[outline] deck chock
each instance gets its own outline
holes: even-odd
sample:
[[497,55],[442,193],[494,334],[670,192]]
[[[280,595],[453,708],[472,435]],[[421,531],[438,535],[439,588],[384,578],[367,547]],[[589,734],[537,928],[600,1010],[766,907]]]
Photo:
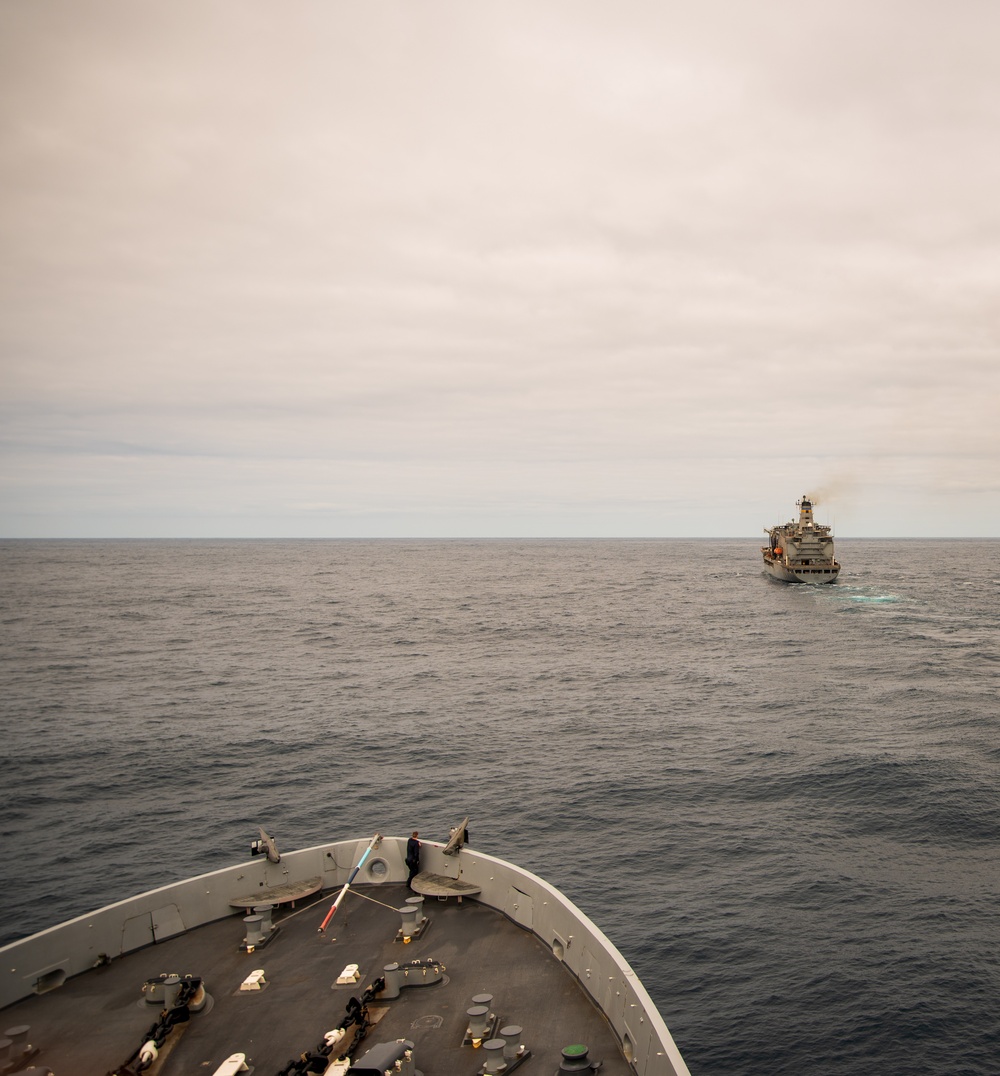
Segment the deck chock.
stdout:
[[398,943],[409,944],[412,940],[421,938],[429,928],[431,920],[425,917],[423,921],[414,929],[408,933],[405,927],[401,927],[397,932],[394,940]]
[[264,948],[280,932],[280,928],[272,923],[271,917],[273,909],[272,905],[255,905],[252,914],[248,914],[243,920],[247,933],[238,949],[252,954],[256,949]]
[[380,998],[386,1000],[397,998],[402,988],[410,986],[424,986],[436,984],[444,979],[445,965],[439,961],[432,959],[416,960],[403,964],[395,962],[384,966],[384,972],[379,991]]
[[506,1076],[531,1056],[530,1051],[524,1046],[515,1042],[509,1042],[504,1036],[502,1028],[499,1036],[485,1041],[481,1046],[487,1058],[477,1071],[475,1076]]
[[478,1050],[485,1042],[495,1038],[499,1020],[498,1016],[489,1009],[493,999],[493,995],[484,993],[476,995],[472,999],[473,1004],[467,1011],[469,1023],[462,1041],[462,1046],[469,1045]]
[[[173,972],[145,982],[143,992],[149,994],[154,988],[164,1000],[159,1019],[145,1034],[145,1039],[123,1064],[109,1071],[108,1076],[131,1076],[134,1072],[148,1070],[159,1057],[160,1065],[177,1044],[178,1039],[189,1025],[192,1014],[208,1011],[211,1007],[211,999],[206,991],[201,977],[189,975],[182,977]],[[143,1005],[147,1003],[145,999],[138,1004]],[[138,1059],[138,1068],[133,1065]]]
[[353,1063],[349,1071],[368,1076],[380,1076],[384,1073],[395,1072],[419,1073],[414,1064],[414,1044],[412,1040],[398,1039],[391,1042],[382,1042],[375,1044],[358,1060]]
[[375,1006],[377,1005],[368,1005],[368,1013],[369,1025],[374,1026],[389,1013],[390,1007],[387,1005]]
[[214,1072],[211,1076],[243,1076],[243,1074],[251,1074],[254,1070],[253,1066],[248,1066],[245,1053],[238,1052],[230,1055]]
[[406,899],[405,904],[397,909],[402,921],[401,926],[395,935],[395,941],[409,944],[412,939],[421,937],[428,929],[430,921],[423,913],[424,896],[416,895]]
[[483,1049],[489,1049],[492,1044],[500,1043],[494,1048],[499,1051],[503,1050],[500,1057],[494,1059],[488,1059],[476,1072],[475,1076],[505,1076],[517,1068],[532,1056],[529,1050],[522,1045],[518,1046],[516,1051],[508,1061],[504,1045],[504,1040],[501,1038],[496,1040],[490,1040],[483,1044]]
[[[383,979],[377,979],[362,991],[361,995],[349,997],[341,1026],[324,1033],[323,1040],[313,1049],[300,1052],[295,1072],[323,1072],[328,1076],[343,1076],[349,1071],[355,1071],[349,1060],[370,1029],[380,1016],[373,1016],[368,1007],[382,989]],[[359,1067],[358,1072],[370,1072],[365,1067]],[[385,1068],[373,1070],[381,1076]],[[414,1073],[413,1067],[399,1070]],[[353,1035],[349,1037],[348,1030],[354,1028]],[[347,1066],[342,1065],[347,1060]]]
[[338,977],[336,983],[340,985],[353,984],[358,982],[360,978],[360,972],[357,964],[350,964],[346,966]]
[[20,1025],[6,1029],[0,1042],[0,1049],[3,1049],[3,1056],[0,1060],[0,1071],[4,1074],[11,1073],[24,1069],[41,1052],[41,1048],[28,1042],[28,1037],[30,1030],[30,1025]]
[[509,1073],[523,1062],[531,1057],[531,1053],[524,1044],[520,1042],[523,1034],[523,1029],[520,1025],[509,1024],[501,1027],[498,1036],[504,1043],[502,1054],[504,1067],[498,1071],[504,1074]]
[[214,1003],[207,991],[201,978],[189,975],[182,977],[175,973],[163,973],[158,976],[145,980],[141,989],[143,997],[136,1003],[141,1008],[154,1004],[159,1010],[171,1010],[179,1004],[184,1005],[190,1014],[210,1011]]
[[239,989],[240,993],[256,992],[265,989],[267,985],[264,969],[256,969],[249,974],[242,982]]
[[242,942],[238,947],[239,951],[251,954],[256,951],[265,947],[280,933],[280,927],[275,927],[271,933],[263,936],[258,941],[252,941],[245,937]]

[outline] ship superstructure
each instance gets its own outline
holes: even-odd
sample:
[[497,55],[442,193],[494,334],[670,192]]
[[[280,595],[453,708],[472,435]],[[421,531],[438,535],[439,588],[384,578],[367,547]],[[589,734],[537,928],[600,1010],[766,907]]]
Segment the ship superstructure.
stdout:
[[833,537],[830,526],[815,523],[813,514],[814,502],[805,494],[797,503],[800,518],[765,530],[769,537],[769,544],[761,548],[765,572],[775,579],[785,582],[821,584],[835,582],[841,567],[835,558]]

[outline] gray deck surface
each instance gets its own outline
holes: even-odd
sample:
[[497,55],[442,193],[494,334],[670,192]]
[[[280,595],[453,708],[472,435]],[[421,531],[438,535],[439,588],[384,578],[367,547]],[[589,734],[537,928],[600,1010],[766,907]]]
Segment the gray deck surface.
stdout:
[[[29,998],[2,1011],[0,1028],[30,1024],[30,1041],[42,1049],[33,1064],[48,1066],[58,1076],[102,1076],[127,1060],[159,1016],[158,1006],[142,1002],[142,983],[165,972],[203,976],[212,1003],[209,1010],[196,1015],[148,1072],[153,1076],[212,1072],[233,1052],[244,1051],[257,1076],[270,1076],[322,1042],[324,1032],[339,1026],[349,997],[358,995],[392,962],[435,959],[446,965],[445,978],[436,985],[405,987],[397,999],[371,1002],[372,1015],[383,1014],[354,1054],[356,1061],[375,1043],[405,1038],[415,1042],[415,1066],[427,1076],[473,1076],[483,1064],[482,1052],[461,1044],[474,994],[490,993],[500,1026],[519,1024],[531,1056],[516,1071],[527,1076],[549,1076],[558,1069],[561,1048],[578,1042],[590,1045],[590,1059],[603,1061],[606,1076],[624,1076],[631,1072],[608,1025],[571,974],[536,937],[476,900],[425,901],[424,910],[431,922],[422,936],[405,945],[395,940],[401,921],[396,910],[410,894],[404,885],[391,884],[352,890],[323,935],[317,932],[334,894],[294,911],[275,909],[274,921],[281,931],[268,945],[251,954],[239,950],[245,931],[240,914],[145,948],[71,980],[47,996]],[[267,987],[256,994],[238,994],[240,982],[257,967],[265,970]],[[353,986],[335,984],[347,964],[358,964],[362,978]]]

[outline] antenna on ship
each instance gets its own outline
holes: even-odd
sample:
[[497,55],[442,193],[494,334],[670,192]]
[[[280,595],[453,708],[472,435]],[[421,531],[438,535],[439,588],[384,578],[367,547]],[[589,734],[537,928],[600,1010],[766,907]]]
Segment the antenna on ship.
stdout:
[[266,854],[269,861],[273,863],[280,863],[280,856],[274,839],[261,827],[259,827],[260,839],[253,841],[250,846],[251,854],[254,856]]
[[450,830],[449,841],[443,850],[443,854],[451,856],[456,855],[459,853],[464,844],[468,842],[468,826],[469,818],[467,815],[460,824]]

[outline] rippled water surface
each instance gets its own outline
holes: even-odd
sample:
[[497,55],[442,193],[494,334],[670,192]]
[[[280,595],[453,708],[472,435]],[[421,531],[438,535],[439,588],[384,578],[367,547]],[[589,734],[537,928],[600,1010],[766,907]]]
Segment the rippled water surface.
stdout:
[[440,836],[466,813],[475,846],[530,867],[563,889],[616,943],[647,985],[694,1074],[997,1073],[1000,1069],[1000,738],[1000,543],[988,541],[838,541],[843,580],[832,587],[784,586],[762,577],[753,540],[703,541],[147,541],[0,542],[4,882],[0,895],[4,941],[132,893],[244,858],[260,823],[287,849],[376,831]]

